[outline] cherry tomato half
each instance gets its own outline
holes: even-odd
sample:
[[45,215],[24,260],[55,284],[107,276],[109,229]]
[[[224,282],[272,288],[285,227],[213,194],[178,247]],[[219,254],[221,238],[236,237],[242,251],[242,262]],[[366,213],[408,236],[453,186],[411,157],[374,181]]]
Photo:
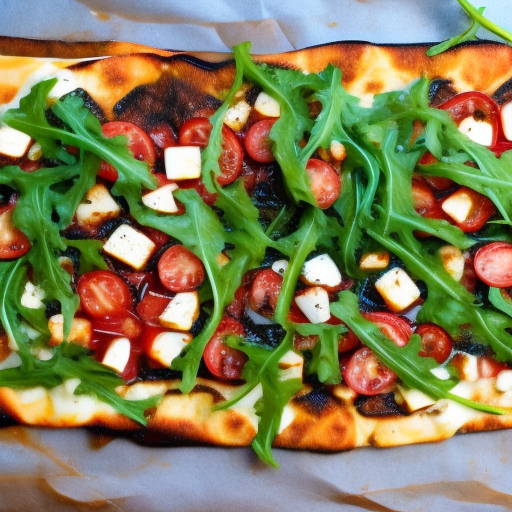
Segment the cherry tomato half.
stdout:
[[445,201],[458,197],[465,201],[471,201],[471,207],[469,213],[464,221],[458,223],[454,218],[453,221],[463,232],[473,232],[477,231],[483,227],[496,210],[495,206],[489,198],[467,187],[462,187],[444,199],[442,206]]
[[29,239],[22,231],[15,227],[12,220],[15,204],[8,204],[0,208],[0,260],[18,258],[24,255],[30,250],[31,246]]
[[[128,147],[136,159],[140,161],[145,161],[149,166],[153,166],[156,158],[155,149],[152,140],[143,130],[133,123],[121,121],[113,121],[102,124],[102,132],[105,137],[110,138],[121,135],[126,136]],[[110,181],[116,181],[118,177],[118,172],[112,165],[102,160],[98,176]]]
[[324,209],[329,208],[338,198],[341,192],[341,178],[332,166],[322,160],[312,158],[307,162],[306,171],[311,181],[311,189],[319,208]]
[[265,315],[273,315],[274,313],[282,286],[283,281],[283,277],[271,269],[264,269],[257,274],[254,280],[248,296],[248,303],[250,308],[255,311]]
[[381,363],[371,349],[367,347],[363,347],[354,353],[346,364],[343,370],[343,378],[349,387],[358,393],[366,395],[374,395],[391,391],[394,383],[397,377],[395,373]]
[[408,344],[412,335],[412,329],[409,323],[404,319],[399,316],[392,313],[382,312],[363,312],[362,316],[366,319],[376,324],[381,332],[388,338],[392,340],[396,345],[401,347]]
[[429,216],[437,210],[437,203],[432,190],[423,179],[417,176],[413,176],[412,183],[412,191],[413,205],[416,212],[420,215],[427,217]]
[[[224,186],[233,182],[240,174],[243,164],[243,150],[236,134],[228,127],[224,125],[222,128],[222,136],[223,142],[221,155],[219,159],[219,163],[221,174],[216,178],[219,185]],[[180,128],[179,132],[178,141],[179,145],[190,146],[190,145],[203,147],[207,146],[210,136],[212,128],[210,121],[206,118],[195,117],[185,121]]]
[[271,141],[269,139],[269,133],[276,120],[274,119],[266,119],[253,124],[246,134],[245,143],[245,147],[247,152],[252,159],[258,162],[265,163],[276,161],[272,151]]
[[512,245],[504,242],[493,242],[482,247],[476,252],[474,260],[474,269],[478,277],[483,281],[490,286],[501,288],[512,286]]
[[201,285],[205,278],[205,274],[203,265],[200,259],[182,245],[177,244],[167,249],[161,257],[158,263],[158,271],[161,283],[168,289],[176,293],[192,291]]
[[419,352],[419,355],[423,357],[433,357],[437,363],[441,364],[445,362],[451,354],[453,343],[449,334],[441,327],[432,323],[426,323],[418,326],[415,331],[421,338],[423,350]]
[[437,107],[448,112],[456,124],[458,125],[465,119],[472,117],[481,121],[484,120],[491,124],[493,132],[492,137],[491,147],[495,145],[500,131],[500,110],[498,104],[491,98],[482,92],[474,91],[469,91],[457,94],[442,104]]
[[229,316],[225,316],[220,323],[212,338],[208,342],[203,353],[203,359],[209,371],[215,376],[220,378],[232,380],[241,378],[243,368],[247,360],[247,356],[239,350],[227,346],[222,340],[228,336],[239,336],[243,335],[244,331],[242,324]]
[[131,309],[132,305],[132,298],[129,287],[123,279],[113,272],[106,270],[95,270],[82,275],[79,279],[77,285],[77,290],[79,295],[82,308],[91,316],[95,318],[102,318],[108,316],[125,316],[126,311]]
[[[432,187],[437,190],[446,190],[453,186],[454,182],[449,178],[434,176],[423,176],[423,179]],[[421,158],[418,163],[421,165],[430,165],[439,161],[428,150]]]

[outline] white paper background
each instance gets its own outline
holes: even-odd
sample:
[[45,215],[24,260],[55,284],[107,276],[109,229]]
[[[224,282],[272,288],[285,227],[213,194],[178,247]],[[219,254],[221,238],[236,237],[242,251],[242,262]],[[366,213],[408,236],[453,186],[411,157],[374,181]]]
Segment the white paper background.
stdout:
[[[0,511],[67,510],[180,511],[308,512],[313,511],[456,511],[499,512],[512,509],[512,432],[483,433],[456,437],[443,443],[379,450],[370,448],[330,455],[276,450],[275,455],[282,467],[277,471],[260,463],[249,449],[191,448],[144,448],[124,439],[116,439],[102,448],[93,448],[91,435],[84,431],[54,431],[16,428],[0,430]],[[341,40],[366,40],[374,42],[408,43],[440,40],[461,32],[468,24],[455,0],[291,0],[243,2],[239,0],[210,0],[204,1],[162,0],[144,3],[140,1],[74,0],[0,0],[0,35],[72,40],[126,40],[164,48],[195,51],[225,51],[238,42],[252,40],[254,52],[278,52]],[[512,11],[509,0],[489,0],[486,15],[506,27],[512,28]]]

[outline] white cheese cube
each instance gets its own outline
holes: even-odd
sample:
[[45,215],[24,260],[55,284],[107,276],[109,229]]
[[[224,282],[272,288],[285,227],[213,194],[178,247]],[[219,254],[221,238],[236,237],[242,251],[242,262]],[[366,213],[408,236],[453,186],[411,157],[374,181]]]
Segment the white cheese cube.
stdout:
[[190,179],[195,179],[201,177],[201,156],[200,147],[196,146],[172,146],[174,147],[169,147],[164,150],[165,169],[167,178],[176,181]]
[[199,315],[199,294],[194,290],[193,292],[187,292],[177,293],[169,303],[164,311],[159,318],[161,324],[166,327],[173,329],[186,331],[190,330],[193,324]]
[[311,323],[315,324],[325,322],[330,318],[329,298],[328,293],[324,288],[318,286],[309,288],[306,291],[295,297],[295,301],[297,305]]
[[389,253],[385,252],[372,252],[363,254],[359,262],[359,268],[363,270],[378,270],[385,269],[389,264],[390,256],[389,258]]
[[103,250],[112,256],[138,270],[143,268],[153,253],[156,247],[151,239],[141,232],[126,224],[122,224],[115,230],[104,245]]
[[452,276],[455,281],[460,281],[463,276],[465,261],[463,253],[456,247],[451,245],[447,245],[440,248],[439,253],[442,259],[443,265],[446,271]]
[[506,392],[512,390],[512,370],[502,370],[497,376],[495,385],[497,390],[501,392]]
[[20,131],[3,124],[0,128],[0,153],[9,157],[16,158],[22,157],[26,152],[31,144],[32,140],[30,136]]
[[413,413],[412,412],[432,406],[435,402],[432,398],[420,391],[415,389],[411,389],[399,387],[402,397],[409,412]]
[[[89,320],[82,318],[73,318],[71,323],[69,335],[66,341],[78,344],[87,348],[92,338],[92,326]],[[50,346],[58,345],[64,341],[64,320],[62,314],[58,314],[51,317],[48,321],[48,328],[51,334],[51,338],[49,342]]]
[[493,126],[488,122],[477,119],[471,116],[464,119],[458,126],[459,131],[475,142],[484,146],[491,146],[493,138]]
[[240,131],[245,125],[248,119],[251,112],[251,107],[244,99],[228,109],[224,117],[223,122],[228,126],[235,131]]
[[115,370],[119,373],[123,372],[128,362],[131,351],[131,344],[129,339],[125,337],[115,339],[111,342],[104,355],[101,363]]
[[341,283],[342,277],[338,268],[334,262],[328,254],[322,254],[315,257],[305,263],[301,272],[303,279],[307,284],[320,286],[335,287]]
[[289,262],[287,260],[281,259],[283,260],[277,260],[273,263],[271,267],[273,271],[282,276],[284,276],[285,273],[288,267]]
[[256,99],[254,106],[254,109],[261,114],[268,117],[279,117],[281,112],[280,111],[280,105],[277,100],[276,100],[264,92],[261,92]]
[[473,208],[473,199],[463,190],[459,189],[459,190],[450,195],[442,202],[441,207],[443,211],[453,218],[456,222],[461,223],[465,222]]
[[501,114],[501,119],[503,131],[505,136],[508,140],[512,140],[512,100],[502,105],[500,112]]
[[420,291],[415,283],[405,271],[399,267],[395,267],[383,274],[375,283],[375,287],[384,300],[388,308],[395,313],[403,311],[415,303],[420,297]]
[[162,213],[168,213],[170,214],[178,212],[179,209],[174,199],[173,192],[178,189],[178,185],[174,183],[170,183],[149,192],[142,196],[142,201],[147,207]]
[[278,362],[278,366],[280,370],[279,379],[281,380],[285,380],[293,378],[297,378],[302,379],[303,373],[304,361],[303,356],[299,354],[292,350],[290,350],[284,354]]
[[151,345],[149,352],[150,357],[159,362],[164,366],[170,367],[173,360],[178,357],[185,346],[192,340],[192,336],[190,334],[178,332],[162,332],[156,336]]
[[38,286],[34,285],[31,281],[27,281],[20,301],[22,306],[29,309],[40,309],[46,307],[42,301],[46,295],[44,290]]
[[79,225],[84,227],[97,226],[107,220],[118,216],[121,210],[120,206],[116,202],[111,195],[107,187],[102,184],[96,184],[86,193],[84,202],[78,205],[76,212],[76,218]]

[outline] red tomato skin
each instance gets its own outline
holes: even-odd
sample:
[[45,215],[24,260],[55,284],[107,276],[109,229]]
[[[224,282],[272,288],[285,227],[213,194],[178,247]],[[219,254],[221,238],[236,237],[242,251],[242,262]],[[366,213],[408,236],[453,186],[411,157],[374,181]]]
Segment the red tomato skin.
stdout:
[[127,310],[130,310],[132,306],[132,298],[129,287],[123,279],[113,272],[106,270],[96,270],[82,275],[79,279],[77,285],[77,290],[80,298],[81,306],[86,313],[94,318],[103,318],[109,316],[123,316]]
[[412,335],[412,329],[410,324],[406,320],[399,316],[392,313],[384,312],[363,312],[362,316],[366,319],[376,324],[384,335],[393,341],[396,345],[401,347],[408,344]]
[[144,323],[148,325],[157,326],[161,325],[159,319],[160,315],[164,312],[171,299],[171,298],[149,291],[144,296],[140,302],[136,305],[136,312]]
[[231,335],[240,336],[244,334],[244,329],[241,323],[234,319],[228,316],[224,316],[214,334],[207,344],[203,353],[203,359],[209,371],[216,377],[229,380],[237,380],[241,378],[243,368],[247,360],[247,356],[239,350],[229,347],[223,342],[223,338]]
[[415,210],[418,214],[426,217],[433,213],[436,209],[436,200],[432,190],[423,179],[417,176],[413,176],[412,183],[412,191],[413,205]]
[[[453,180],[444,177],[428,176],[423,176],[423,179],[432,187],[437,190],[446,190],[452,187],[454,184]],[[437,162],[438,161],[428,150],[421,158],[418,163],[421,165],[429,165]]]
[[450,355],[453,347],[453,342],[449,334],[441,327],[432,323],[425,323],[418,326],[415,331],[416,334],[420,335],[422,342],[423,350],[419,352],[419,355],[423,357],[433,357],[438,364],[444,363]]
[[340,353],[347,352],[356,348],[361,345],[359,338],[355,335],[353,331],[350,330],[340,338],[338,344],[338,352]]
[[[153,143],[151,139],[143,130],[133,123],[121,121],[113,121],[102,124],[102,132],[105,137],[110,138],[120,135],[126,135],[128,147],[136,160],[145,161],[151,167],[155,164],[156,155]],[[102,160],[98,176],[109,181],[116,181],[118,177],[118,172],[113,166]]]
[[205,273],[203,265],[200,259],[182,245],[178,244],[167,249],[161,257],[158,263],[158,271],[161,283],[168,289],[176,293],[193,291],[199,287],[203,282],[205,278]]
[[264,315],[273,315],[274,313],[281,290],[283,281],[283,277],[272,270],[270,268],[259,271],[254,280],[248,296],[248,304],[251,309]]
[[450,218],[450,221],[458,227],[464,232],[473,232],[477,231],[483,227],[494,213],[497,210],[491,200],[487,197],[467,187],[462,187],[453,194],[464,193],[468,195],[473,203],[473,206],[467,218],[464,222],[460,223]]
[[307,162],[306,171],[311,181],[311,189],[319,208],[323,209],[330,208],[338,198],[341,192],[341,179],[337,172],[327,163],[322,160],[312,158]]
[[491,147],[495,145],[501,130],[500,119],[500,109],[497,103],[487,95],[478,91],[470,91],[457,94],[442,104],[437,107],[448,112],[456,124],[460,124],[463,120],[476,114],[483,114],[485,118],[493,127],[493,137]]
[[477,369],[479,378],[492,378],[496,377],[501,371],[506,370],[511,368],[504,362],[501,362],[490,356],[479,356],[477,362]]
[[[228,127],[224,125],[222,128],[223,150],[219,159],[219,163],[221,174],[216,178],[219,185],[225,186],[236,180],[241,172],[243,164],[243,149],[235,133]],[[191,145],[203,147],[207,146],[210,136],[212,128],[210,121],[207,118],[195,117],[184,122],[180,128],[178,138],[179,145]]]
[[349,387],[358,393],[365,395],[374,395],[391,391],[395,382],[397,377],[395,373],[382,364],[371,349],[367,347],[362,347],[352,355],[346,364],[343,370],[343,378]]
[[269,139],[269,134],[276,120],[274,119],[265,119],[252,125],[247,132],[245,140],[245,149],[250,157],[257,162],[264,163],[269,163],[276,160],[272,151],[271,141]]
[[168,123],[162,122],[157,125],[150,128],[147,133],[153,143],[156,150],[155,157],[161,159],[164,155],[164,150],[169,147],[177,146],[177,139],[176,135]]
[[108,316],[93,319],[92,323],[92,327],[95,333],[119,337],[126,337],[132,339],[137,338],[142,332],[142,324],[138,317],[129,311],[125,311],[123,315],[119,316]]
[[512,286],[512,245],[505,242],[494,242],[481,247],[476,253],[474,259],[474,269],[478,277],[485,283],[492,287],[503,288]]
[[20,258],[30,250],[31,246],[29,239],[21,230],[14,226],[12,218],[14,213],[15,203],[10,203],[0,208],[0,260]]

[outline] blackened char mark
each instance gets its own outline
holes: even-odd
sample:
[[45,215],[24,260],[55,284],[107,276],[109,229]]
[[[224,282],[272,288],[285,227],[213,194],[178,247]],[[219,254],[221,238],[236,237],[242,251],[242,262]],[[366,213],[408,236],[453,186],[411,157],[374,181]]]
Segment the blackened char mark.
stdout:
[[391,416],[399,416],[407,414],[396,402],[394,393],[386,393],[370,396],[362,395],[358,396],[354,403],[358,411],[361,415],[370,417]]
[[114,112],[118,120],[132,122],[147,131],[152,127],[162,122],[169,122],[174,128],[178,128],[182,123],[193,116],[196,111],[217,109],[222,103],[215,98],[200,91],[189,84],[169,74],[165,74],[154,84],[140,86],[134,89],[114,106]]
[[432,107],[436,107],[440,105],[448,100],[456,94],[456,92],[452,85],[452,83],[450,80],[442,79],[435,79],[431,81],[429,89],[429,102]]
[[504,83],[493,93],[492,97],[500,106],[512,100],[512,79],[509,79]]

